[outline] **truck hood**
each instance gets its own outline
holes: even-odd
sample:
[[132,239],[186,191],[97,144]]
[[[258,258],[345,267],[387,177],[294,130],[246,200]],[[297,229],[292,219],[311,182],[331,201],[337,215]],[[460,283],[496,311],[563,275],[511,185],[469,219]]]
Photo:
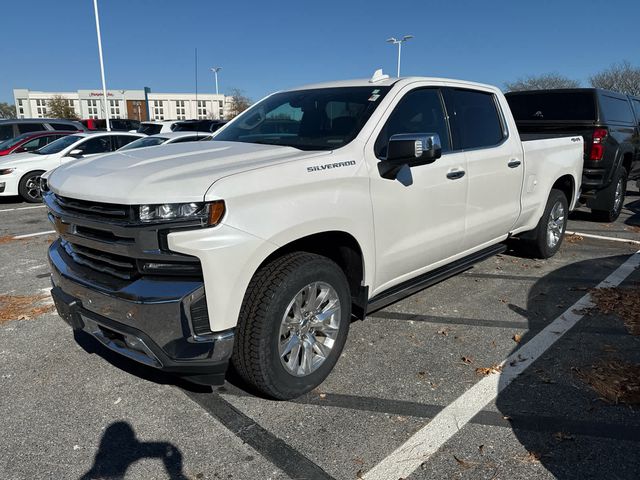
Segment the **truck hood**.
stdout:
[[195,202],[203,200],[206,192],[212,184],[221,178],[242,172],[280,163],[331,154],[331,152],[306,152],[290,147],[234,142],[204,141],[199,142],[171,144],[114,153],[77,161],[56,168],[48,177],[48,185],[53,192],[67,197],[107,203],[130,204]]

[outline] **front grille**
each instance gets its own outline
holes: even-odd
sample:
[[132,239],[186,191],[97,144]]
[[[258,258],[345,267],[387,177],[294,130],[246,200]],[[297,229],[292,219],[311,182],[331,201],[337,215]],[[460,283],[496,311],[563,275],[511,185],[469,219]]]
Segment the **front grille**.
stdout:
[[128,221],[133,219],[133,209],[131,206],[105,203],[93,202],[82,200],[68,198],[53,194],[53,198],[56,204],[62,209],[67,211],[79,213],[85,216],[95,217],[101,219],[107,218]]
[[109,274],[118,278],[129,280],[134,278],[138,274],[135,260],[125,257],[109,254],[95,249],[73,244],[63,240],[62,245],[68,255],[77,263],[97,271]]

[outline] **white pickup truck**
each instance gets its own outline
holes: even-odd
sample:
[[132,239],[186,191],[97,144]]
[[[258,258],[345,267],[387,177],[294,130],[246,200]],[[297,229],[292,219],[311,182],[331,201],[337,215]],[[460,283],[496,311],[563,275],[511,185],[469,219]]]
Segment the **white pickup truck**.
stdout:
[[43,181],[44,201],[60,238],[49,247],[54,299],[59,313],[74,329],[88,332],[109,348],[139,362],[206,384],[222,383],[230,360],[241,377],[268,397],[291,399],[319,385],[334,367],[344,346],[350,322],[460,271],[505,249],[504,241],[516,235],[535,257],[551,257],[561,245],[568,214],[579,196],[583,151],[582,137],[552,138],[522,142],[503,94],[495,87],[462,81],[433,78],[389,78],[377,71],[373,78],[313,85],[269,95],[216,133],[214,141],[124,151],[60,166]]

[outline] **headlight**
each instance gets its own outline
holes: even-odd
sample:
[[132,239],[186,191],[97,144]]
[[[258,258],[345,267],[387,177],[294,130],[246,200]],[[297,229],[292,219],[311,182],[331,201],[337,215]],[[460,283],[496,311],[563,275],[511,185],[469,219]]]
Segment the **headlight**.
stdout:
[[220,200],[209,203],[198,203],[194,202],[190,203],[147,205],[139,205],[139,218],[141,222],[165,222],[195,220],[201,219],[208,226],[213,226],[218,224],[224,215],[225,211],[225,206],[224,201]]
[[7,168],[5,169],[1,169],[0,171],[0,175],[8,175],[15,171],[15,168]]

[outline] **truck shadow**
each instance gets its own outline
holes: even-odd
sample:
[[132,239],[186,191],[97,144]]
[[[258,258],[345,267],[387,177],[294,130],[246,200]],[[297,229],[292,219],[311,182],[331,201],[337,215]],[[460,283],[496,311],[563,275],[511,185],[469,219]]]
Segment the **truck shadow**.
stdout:
[[128,467],[145,458],[161,459],[168,478],[172,480],[187,480],[187,476],[183,472],[183,458],[179,449],[169,442],[142,442],[138,440],[132,427],[128,422],[119,421],[113,423],[106,428],[103,435],[91,469],[81,476],[79,480],[106,479],[114,480],[125,478]]
[[[528,453],[517,459],[529,464],[540,463],[557,479],[576,479],[635,478],[640,466],[636,443],[640,437],[640,424],[627,407],[606,405],[577,374],[602,359],[610,359],[614,352],[636,339],[629,336],[621,321],[612,316],[593,315],[587,314],[578,324],[555,343],[525,371],[511,383],[501,381],[496,406],[501,415],[494,418],[490,412],[482,411],[471,422],[506,426],[510,428]],[[629,256],[622,255],[577,262],[556,270],[537,281],[529,291],[526,309],[510,304],[510,308],[528,319],[528,330],[512,353],[518,350],[625,261]]]

